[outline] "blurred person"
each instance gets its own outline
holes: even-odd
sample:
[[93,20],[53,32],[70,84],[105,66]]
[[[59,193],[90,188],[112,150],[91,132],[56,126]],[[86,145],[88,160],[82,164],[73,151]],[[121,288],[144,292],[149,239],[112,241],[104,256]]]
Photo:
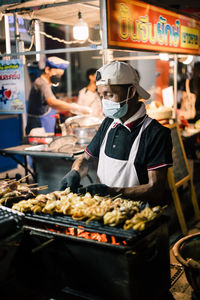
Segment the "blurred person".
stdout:
[[49,57],[46,61],[46,65],[43,73],[34,81],[29,95],[28,106],[26,133],[28,135],[32,129],[37,128],[43,127],[46,132],[54,132],[56,119],[50,116],[55,115],[56,112],[64,111],[68,111],[74,114],[90,114],[92,110],[88,107],[82,106],[75,103],[68,103],[60,99],[57,99],[52,90],[52,86],[58,86],[60,82],[61,78],[69,64],[69,62],[60,58],[56,57]]
[[196,115],[195,119],[198,120],[200,117],[200,61],[196,62],[195,61],[193,68],[193,73],[189,83],[190,89],[190,91],[196,95],[196,101],[195,105],[196,111]]
[[85,87],[79,91],[77,103],[80,105],[86,106],[91,108],[92,112],[91,115],[94,116],[99,117],[103,116],[102,109],[101,101],[99,95],[97,91],[96,82],[96,69],[92,68],[87,70],[86,75],[87,81],[89,81],[89,84]]

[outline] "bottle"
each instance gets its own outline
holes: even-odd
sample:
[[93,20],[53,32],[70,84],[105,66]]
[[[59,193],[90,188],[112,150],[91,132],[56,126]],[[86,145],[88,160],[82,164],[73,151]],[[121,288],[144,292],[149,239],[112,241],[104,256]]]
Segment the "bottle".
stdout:
[[53,116],[57,119],[56,120],[54,131],[54,135],[57,136],[62,136],[62,131],[60,119],[60,115],[58,114],[57,114]]

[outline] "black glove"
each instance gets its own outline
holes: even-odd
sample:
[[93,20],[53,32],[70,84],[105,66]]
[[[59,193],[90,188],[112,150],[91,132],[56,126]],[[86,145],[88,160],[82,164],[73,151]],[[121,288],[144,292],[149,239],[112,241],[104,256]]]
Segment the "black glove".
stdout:
[[80,186],[80,182],[81,178],[79,173],[75,170],[72,170],[69,172],[62,178],[60,186],[60,190],[64,190],[68,187],[70,187],[70,191],[75,193],[76,192],[78,187]]
[[108,186],[104,184],[92,184],[87,186],[79,188],[78,189],[78,193],[83,194],[87,193],[88,192],[92,195],[98,194],[100,196],[104,196],[108,195]]

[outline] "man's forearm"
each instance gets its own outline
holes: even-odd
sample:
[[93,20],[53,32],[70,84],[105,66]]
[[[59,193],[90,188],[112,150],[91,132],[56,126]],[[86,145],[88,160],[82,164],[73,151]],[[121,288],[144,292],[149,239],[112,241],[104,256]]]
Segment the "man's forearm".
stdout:
[[154,187],[149,184],[143,184],[145,185],[134,186],[136,187],[117,188],[109,188],[110,193],[117,194],[121,194],[128,198],[129,198],[134,201],[142,201],[150,203],[148,204],[156,205],[160,204],[162,201],[163,189],[157,187],[157,188]]
[[82,156],[75,160],[72,166],[72,170],[73,169],[80,173],[81,178],[85,177],[88,173],[88,158],[84,153]]
[[129,198],[136,201],[140,200],[143,201],[148,202],[153,205],[156,204],[154,205],[162,204],[163,196],[165,190],[165,186],[167,179],[167,168],[160,168],[162,169],[150,171],[148,173],[149,181],[147,184],[139,185],[134,187],[118,188],[109,188],[111,194],[112,193],[117,194],[121,194],[121,193],[128,198]]

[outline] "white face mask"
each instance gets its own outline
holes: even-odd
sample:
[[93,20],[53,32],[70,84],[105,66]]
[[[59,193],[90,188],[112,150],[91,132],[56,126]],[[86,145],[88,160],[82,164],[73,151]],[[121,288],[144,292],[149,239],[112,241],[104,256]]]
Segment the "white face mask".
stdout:
[[[132,86],[128,87],[127,98],[124,100],[120,102],[116,102],[109,100],[108,100],[104,98],[102,99],[103,111],[104,115],[111,118],[116,119],[114,118],[119,119],[126,115],[128,111],[128,100],[132,99],[128,97],[130,89]],[[123,103],[126,102],[123,106],[119,105]]]

